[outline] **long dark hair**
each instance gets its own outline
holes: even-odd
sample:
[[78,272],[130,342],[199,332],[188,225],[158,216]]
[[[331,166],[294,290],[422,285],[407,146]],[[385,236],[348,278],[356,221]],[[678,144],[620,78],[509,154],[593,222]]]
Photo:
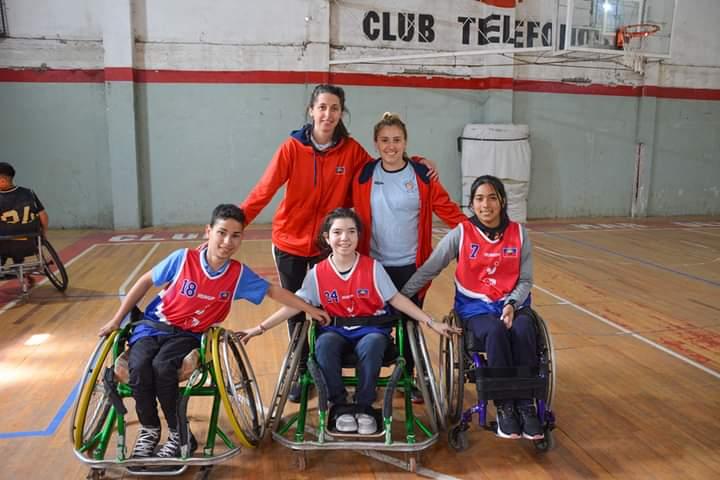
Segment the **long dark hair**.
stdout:
[[[471,222],[483,231],[489,238],[494,239],[501,235],[507,227],[509,222],[509,218],[507,212],[507,195],[502,181],[496,177],[491,175],[484,175],[475,179],[472,184],[470,189],[469,208],[473,213],[470,218]],[[485,225],[478,219],[474,212],[473,205],[473,199],[478,188],[483,184],[487,184],[491,185],[499,197],[501,206],[500,223],[497,227],[492,228]]]
[[[307,109],[307,112],[314,107],[320,94],[326,93],[334,95],[339,98],[342,114],[349,112],[346,106],[344,90],[338,86],[327,84],[319,84],[313,89]],[[336,143],[340,140],[349,136],[349,133],[343,122],[342,118],[341,118],[335,128],[332,141]]]
[[363,230],[363,226],[361,221],[357,214],[352,209],[346,208],[336,208],[325,216],[320,231],[316,240],[316,244],[321,251],[323,257],[327,257],[331,253],[331,249],[325,238],[325,234],[329,234],[331,228],[334,221],[338,219],[347,218],[353,220],[356,226],[359,238]]

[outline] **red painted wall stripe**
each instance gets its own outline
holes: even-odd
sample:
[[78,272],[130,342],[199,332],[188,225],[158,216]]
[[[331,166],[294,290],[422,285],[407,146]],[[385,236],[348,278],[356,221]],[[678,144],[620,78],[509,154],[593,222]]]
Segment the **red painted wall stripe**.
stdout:
[[555,81],[533,80],[516,80],[505,77],[459,78],[436,76],[390,75],[358,73],[336,73],[309,71],[203,71],[181,70],[144,70],[119,67],[110,67],[100,70],[0,69],[0,82],[33,83],[96,83],[120,81],[133,81],[139,83],[188,83],[203,84],[207,83],[230,84],[298,84],[333,83],[349,86],[482,90],[496,89],[523,92],[665,98],[669,99],[720,100],[720,89],[650,86],[639,87],[596,84],[583,85]]

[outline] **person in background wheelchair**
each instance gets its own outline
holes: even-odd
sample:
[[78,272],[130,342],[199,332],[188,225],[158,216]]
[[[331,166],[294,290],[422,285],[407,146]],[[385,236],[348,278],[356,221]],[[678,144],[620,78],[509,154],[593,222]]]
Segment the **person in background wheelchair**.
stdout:
[[[0,162],[0,235],[19,235],[37,232],[38,221],[43,236],[47,233],[49,222],[49,217],[44,207],[33,190],[23,187],[14,184],[15,170],[11,164],[4,162]],[[0,265],[4,265],[9,258],[16,264],[22,263],[25,257],[35,254],[37,250],[37,244],[33,242],[14,240],[5,240],[0,243]],[[29,274],[22,279],[26,283],[25,288],[32,288],[33,280]]]
[[[328,386],[328,398],[335,408],[335,430],[342,433],[374,434],[378,429],[372,406],[376,398],[376,382],[382,366],[384,353],[390,342],[391,325],[387,325],[386,303],[416,320],[423,322],[438,334],[447,336],[461,332],[444,323],[436,322],[405,296],[400,294],[379,262],[356,252],[362,225],[357,215],[351,209],[337,208],[327,215],[323,222],[318,243],[322,244],[328,257],[309,270],[297,295],[315,305],[321,306],[332,316],[333,324],[321,327],[316,343],[316,359]],[[353,351],[357,356],[358,383],[354,404],[348,402],[347,394],[342,378],[342,356]],[[284,307],[253,328],[238,332],[246,341],[281,323],[298,312],[295,307]]]
[[[441,241],[433,253],[404,286],[402,293],[410,297],[441,272],[453,259],[457,259],[455,278],[456,290],[454,308],[462,321],[463,328],[475,336],[476,342],[484,346],[489,367],[536,367],[538,363],[536,332],[532,318],[522,308],[531,306],[530,292],[532,285],[532,256],[530,240],[524,226],[510,220],[507,214],[507,198],[504,186],[498,178],[485,174],[474,181],[470,190],[470,207],[474,214],[448,233]],[[517,439],[522,437],[534,440],[543,439],[543,431],[532,397],[512,400],[496,400],[497,420],[497,435],[503,438]]]
[[[199,346],[202,333],[215,324],[223,321],[230,311],[232,301],[242,298],[259,305],[266,295],[275,300],[303,311],[318,319],[328,318],[324,312],[307,304],[287,290],[269,283],[232,257],[239,249],[242,241],[245,221],[244,213],[235,205],[221,204],[213,211],[210,224],[206,225],[207,247],[201,250],[184,248],[174,252],[138,279],[112,319],[100,329],[99,336],[106,336],[119,327],[123,319],[153,286],[167,285],[147,306],[143,319],[134,329],[130,338],[129,379],[141,427],[131,457],[152,457],[160,440],[161,426],[155,399],[160,401],[169,429],[168,439],[155,456],[167,458],[179,457],[181,453],[181,441],[178,426],[177,404],[179,392],[178,371],[185,356]],[[191,451],[196,444],[191,434]]]

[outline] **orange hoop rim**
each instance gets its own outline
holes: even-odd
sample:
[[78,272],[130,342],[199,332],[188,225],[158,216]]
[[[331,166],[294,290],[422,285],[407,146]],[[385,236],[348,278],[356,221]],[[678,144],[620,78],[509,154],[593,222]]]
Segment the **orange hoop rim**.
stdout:
[[621,28],[621,32],[624,38],[629,39],[641,37],[646,37],[654,34],[660,31],[660,25],[648,23],[641,23],[639,24],[633,24],[624,26]]

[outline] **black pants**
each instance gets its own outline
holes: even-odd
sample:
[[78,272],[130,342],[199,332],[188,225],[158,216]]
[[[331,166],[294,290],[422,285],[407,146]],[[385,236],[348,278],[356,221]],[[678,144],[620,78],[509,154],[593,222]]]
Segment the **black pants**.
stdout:
[[160,404],[170,429],[176,430],[178,425],[177,404],[179,398],[178,371],[182,364],[184,357],[194,349],[200,347],[200,340],[194,336],[171,334],[165,335],[143,337],[133,344],[129,356],[129,384],[132,388],[136,406],[137,415],[141,425],[151,427],[161,427],[156,404],[156,397]]
[[[282,287],[294,293],[301,288],[304,279],[309,269],[324,258],[320,256],[308,257],[299,256],[284,252],[273,245],[273,252],[280,283]],[[289,335],[291,335],[296,325],[302,325],[306,318],[304,312],[301,312],[287,320]],[[303,340],[304,344],[300,361],[300,370],[304,371],[307,361],[309,350],[307,340]]]
[[[403,266],[385,266],[384,268],[388,274],[396,288],[400,291],[417,269],[415,264]],[[412,376],[414,368],[414,362],[411,349],[410,348],[408,334],[404,336],[403,348],[404,356],[408,373]],[[422,302],[416,294],[411,299],[418,307],[422,308]],[[401,314],[403,320],[403,324],[406,328],[407,321],[414,321],[404,314]]]
[[23,263],[25,258],[34,255],[38,253],[38,243],[37,238],[29,238],[25,240],[6,240],[0,241],[0,265],[4,265],[8,259],[12,259],[13,263],[18,264]]

